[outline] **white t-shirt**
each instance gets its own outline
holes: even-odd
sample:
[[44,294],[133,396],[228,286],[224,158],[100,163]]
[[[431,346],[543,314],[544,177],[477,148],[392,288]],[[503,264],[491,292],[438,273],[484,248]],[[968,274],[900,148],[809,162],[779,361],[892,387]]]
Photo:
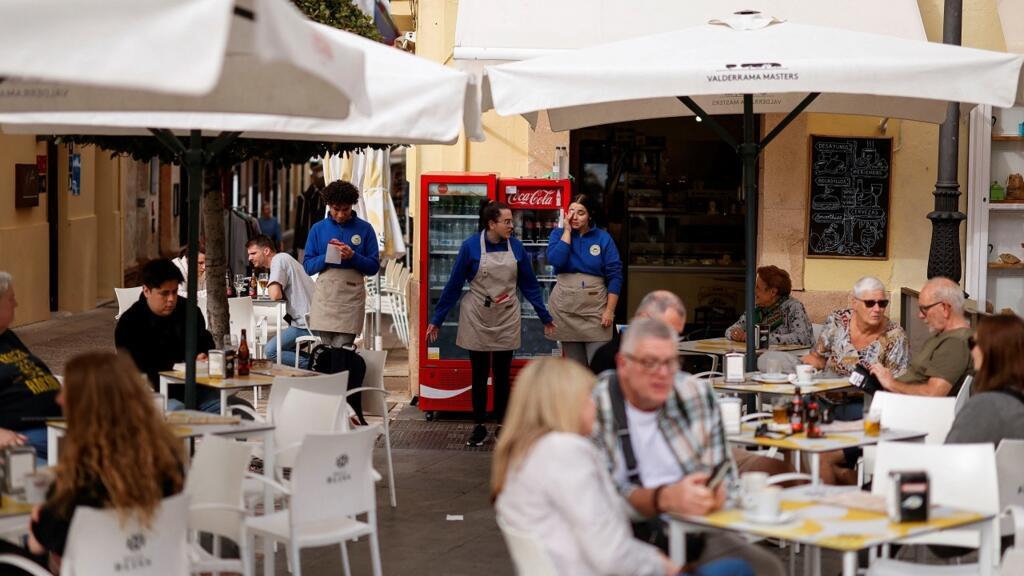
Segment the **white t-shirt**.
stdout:
[[305,327],[305,315],[309,312],[315,289],[315,285],[313,281],[306,273],[303,267],[292,257],[288,254],[279,252],[272,258],[269,277],[269,284],[276,283],[280,285],[286,301],[286,313],[292,317],[291,325],[301,328]]
[[[658,426],[658,417],[660,410],[648,412],[639,410],[626,401],[625,406],[631,443],[638,467],[642,486],[646,488],[652,488],[660,485],[677,482],[683,478],[683,472],[675,455]],[[620,446],[613,477],[621,485],[628,480],[624,456]]]

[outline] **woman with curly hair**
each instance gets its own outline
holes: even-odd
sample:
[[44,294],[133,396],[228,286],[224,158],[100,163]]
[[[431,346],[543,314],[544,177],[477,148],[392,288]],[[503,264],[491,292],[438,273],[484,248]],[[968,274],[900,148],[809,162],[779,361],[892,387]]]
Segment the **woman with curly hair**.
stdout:
[[72,517],[77,507],[114,508],[123,520],[136,519],[144,526],[149,526],[164,498],[180,492],[184,485],[184,457],[181,443],[173,434],[154,404],[149,386],[129,357],[109,352],[96,352],[79,356],[68,362],[64,387],[58,399],[63,408],[67,424],[67,434],[63,440],[55,481],[46,502],[33,510],[30,528],[29,549],[38,561],[45,560],[54,573],[58,572]]

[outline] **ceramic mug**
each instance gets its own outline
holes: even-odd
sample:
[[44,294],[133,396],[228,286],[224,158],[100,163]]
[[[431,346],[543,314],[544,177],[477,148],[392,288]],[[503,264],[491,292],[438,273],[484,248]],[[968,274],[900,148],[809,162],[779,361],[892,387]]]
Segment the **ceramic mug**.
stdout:
[[795,367],[796,378],[797,382],[804,384],[809,384],[813,381],[813,376],[818,373],[818,370],[814,367],[808,364],[800,364]]
[[719,403],[723,424],[726,434],[739,434],[741,430],[741,402],[739,398],[731,397],[719,399]]
[[755,513],[759,518],[766,519],[778,518],[781,513],[781,488],[777,486],[767,486],[758,492],[755,501]]
[[742,496],[741,503],[743,508],[749,511],[755,510],[758,500],[759,494],[767,487],[768,473],[757,471],[744,473],[741,477],[741,490]]

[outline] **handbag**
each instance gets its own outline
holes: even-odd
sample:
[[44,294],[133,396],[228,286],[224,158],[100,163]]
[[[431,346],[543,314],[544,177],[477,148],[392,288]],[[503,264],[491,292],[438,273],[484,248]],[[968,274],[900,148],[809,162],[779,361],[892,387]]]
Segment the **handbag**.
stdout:
[[[366,362],[356,351],[355,346],[345,346],[338,348],[325,345],[318,345],[313,349],[310,359],[310,370],[325,374],[334,374],[346,371],[349,373],[346,391],[362,387],[366,372]],[[346,399],[354,411],[361,425],[366,425],[367,423],[363,415],[361,395],[356,394]]]

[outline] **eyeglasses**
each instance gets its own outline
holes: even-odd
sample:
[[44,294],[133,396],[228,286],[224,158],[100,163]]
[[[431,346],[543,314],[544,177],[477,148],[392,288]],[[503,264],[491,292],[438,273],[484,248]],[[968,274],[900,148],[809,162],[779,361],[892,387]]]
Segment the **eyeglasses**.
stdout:
[[877,300],[871,299],[865,299],[855,298],[864,303],[865,307],[869,309],[874,308],[876,305],[882,309],[886,309],[891,301],[887,299],[881,299]]
[[927,315],[928,311],[932,308],[940,304],[944,304],[944,302],[939,301],[928,305],[919,305],[918,308],[922,316],[923,315]]
[[971,350],[975,348],[979,343],[975,336],[972,336],[968,337],[967,342],[969,350]]
[[629,354],[623,354],[627,359],[640,365],[647,373],[655,373],[661,368],[667,368],[671,372],[676,372],[679,368],[679,363],[678,358],[674,358],[661,359],[649,357],[642,358]]

